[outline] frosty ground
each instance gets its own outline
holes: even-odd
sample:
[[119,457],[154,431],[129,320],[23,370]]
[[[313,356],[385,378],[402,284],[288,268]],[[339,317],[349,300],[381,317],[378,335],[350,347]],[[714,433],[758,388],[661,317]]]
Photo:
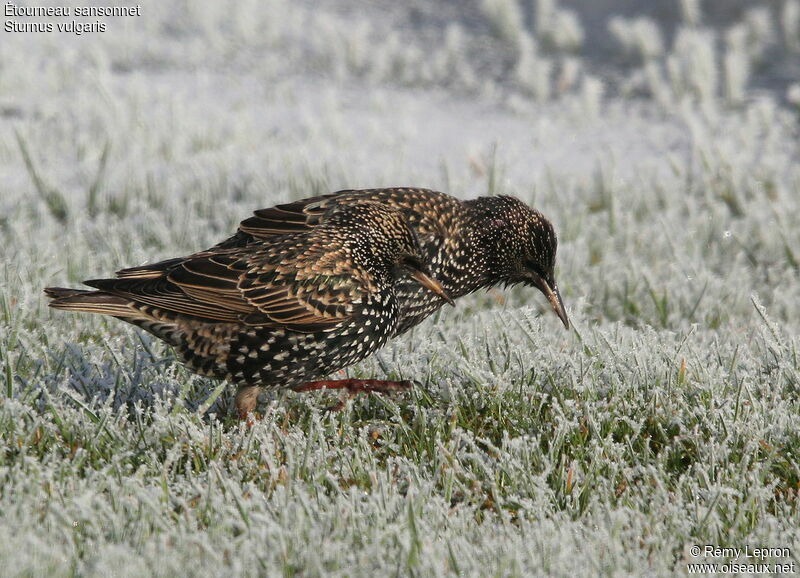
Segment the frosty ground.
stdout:
[[[800,550],[800,436],[798,334],[800,327],[800,175],[798,135],[800,8],[797,1],[700,6],[697,2],[630,2],[564,3],[505,0],[429,4],[338,1],[321,8],[295,2],[144,5],[140,19],[109,19],[106,34],[3,34],[0,43],[0,384],[0,564],[10,575],[531,575],[669,575],[686,571],[694,545]],[[107,275],[122,267],[193,252],[224,238],[254,209],[338,188],[421,185],[464,197],[512,193],[544,211],[559,231],[558,280],[575,329],[567,333],[536,290],[521,288],[470,295],[348,371],[353,376],[413,379],[420,384],[407,396],[358,398],[339,414],[324,413],[330,396],[275,393],[262,400],[263,418],[247,429],[230,417],[231,388],[187,373],[163,344],[112,319],[49,311],[41,289]]]

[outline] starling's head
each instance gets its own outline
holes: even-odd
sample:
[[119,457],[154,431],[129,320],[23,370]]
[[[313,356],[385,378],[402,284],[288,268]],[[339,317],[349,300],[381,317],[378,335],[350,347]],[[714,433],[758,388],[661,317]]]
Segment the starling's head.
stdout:
[[400,210],[390,206],[371,202],[363,202],[338,208],[326,220],[327,225],[340,231],[346,231],[355,256],[362,265],[378,277],[386,277],[392,281],[406,274],[453,306],[454,303],[442,286],[431,274],[417,237]]
[[553,309],[565,326],[569,329],[569,322],[554,276],[557,247],[557,238],[552,224],[540,213],[514,198],[507,196],[482,197],[468,202],[476,212],[479,241],[485,252],[487,274],[494,283],[523,283],[537,287],[547,298]]

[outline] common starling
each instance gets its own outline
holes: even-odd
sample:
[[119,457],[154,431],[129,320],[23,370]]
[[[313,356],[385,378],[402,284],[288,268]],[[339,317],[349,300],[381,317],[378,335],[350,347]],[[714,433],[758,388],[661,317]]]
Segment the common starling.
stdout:
[[[453,299],[491,286],[521,283],[539,288],[565,326],[569,329],[569,322],[554,275],[557,245],[557,238],[552,224],[539,212],[515,198],[502,195],[463,201],[441,192],[417,188],[387,188],[383,189],[345,190],[256,211],[253,216],[241,222],[239,231],[216,247],[240,247],[279,235],[311,230],[323,223],[329,207],[369,201],[399,208],[417,235],[433,275]],[[442,301],[427,288],[401,278],[396,288],[400,311],[400,319],[394,335],[404,333],[441,307]]]
[[317,214],[319,224],[263,238],[254,237],[241,245],[220,246],[186,257],[118,271],[116,279],[89,280],[84,283],[98,291],[56,288],[44,289],[53,308],[110,315],[143,328],[174,347],[190,370],[239,384],[235,403],[242,418],[254,409],[260,388],[290,388],[301,391],[324,387],[363,391],[385,391],[410,386],[407,382],[367,380],[312,381],[357,362],[380,348],[397,332],[400,314],[396,290],[398,280],[406,276],[442,300],[452,302],[438,281],[432,276],[416,236],[403,214],[389,204],[378,204],[365,198],[358,202],[328,205]]

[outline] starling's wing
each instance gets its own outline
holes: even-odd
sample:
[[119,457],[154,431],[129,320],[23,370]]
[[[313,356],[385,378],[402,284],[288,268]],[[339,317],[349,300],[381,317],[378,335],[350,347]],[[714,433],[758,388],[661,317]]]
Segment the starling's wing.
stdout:
[[253,216],[240,223],[239,233],[217,246],[226,247],[242,246],[254,238],[261,239],[310,230],[323,222],[338,205],[365,202],[376,202],[385,204],[401,209],[410,225],[421,238],[430,235],[442,236],[447,217],[453,213],[453,207],[460,206],[461,202],[451,196],[427,189],[409,188],[388,188],[382,189],[344,190],[255,211]]
[[88,285],[107,292],[127,298],[137,305],[157,308],[164,314],[177,314],[214,322],[241,322],[241,317],[257,310],[251,306],[236,287],[242,272],[235,269],[239,259],[232,251],[219,254],[209,254],[182,259],[173,259],[148,266],[120,271],[120,278],[84,281]]
[[185,258],[174,258],[158,262],[135,267],[127,268],[120,270],[115,273],[118,278],[136,278],[141,279],[162,277],[165,273],[179,265],[187,259]]
[[[249,325],[282,327],[299,332],[313,332],[332,328],[352,315],[354,299],[359,303],[367,288],[363,279],[349,271],[341,249],[317,245],[293,252],[289,243],[269,244],[257,251],[221,251],[217,253],[203,253],[184,259],[175,259],[152,265],[153,270],[119,278],[86,281],[87,285],[127,298],[136,304],[158,308],[162,314],[178,314],[212,322],[245,323]],[[158,266],[163,267],[159,273],[154,269]]]
[[313,332],[331,329],[352,316],[355,306],[364,301],[367,292],[372,289],[368,277],[363,271],[353,268],[349,253],[333,243],[311,245],[289,262],[274,262],[274,257],[265,259],[263,255],[256,254],[250,258],[247,271],[240,278],[238,286],[248,303],[257,308],[257,312],[246,316],[243,322],[258,326],[266,321],[300,332]]
[[255,211],[253,216],[241,222],[239,228],[241,232],[256,238],[263,238],[294,233],[311,230],[319,224],[331,207],[336,205],[338,199],[352,191],[341,191],[334,193],[314,197]]

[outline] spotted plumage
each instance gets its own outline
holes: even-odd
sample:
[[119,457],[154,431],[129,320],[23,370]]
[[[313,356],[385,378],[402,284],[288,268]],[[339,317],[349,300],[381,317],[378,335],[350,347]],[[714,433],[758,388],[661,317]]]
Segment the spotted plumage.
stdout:
[[331,204],[320,211],[317,224],[239,243],[231,242],[194,255],[119,271],[116,278],[85,281],[98,291],[52,288],[45,289],[54,308],[111,315],[145,329],[173,346],[191,370],[239,384],[237,404],[241,415],[253,409],[259,388],[310,388],[303,384],[359,361],[383,346],[397,332],[400,313],[396,292],[398,280],[409,276],[414,284],[424,285],[441,299],[450,300],[437,281],[429,276],[428,267],[416,235],[401,212],[391,205],[363,201],[355,203]]
[[[557,245],[557,239],[553,226],[541,213],[510,196],[482,197],[464,202],[442,192],[416,188],[389,188],[385,189],[345,190],[256,211],[253,216],[243,221],[237,234],[219,244],[217,248],[243,247],[255,242],[298,231],[309,231],[323,223],[330,207],[369,201],[398,208],[417,234],[432,273],[452,298],[500,284],[508,285],[522,283],[534,286],[542,292],[567,328],[568,320],[554,276]],[[401,278],[396,287],[400,316],[395,335],[404,333],[441,307],[443,301],[428,289]]]

